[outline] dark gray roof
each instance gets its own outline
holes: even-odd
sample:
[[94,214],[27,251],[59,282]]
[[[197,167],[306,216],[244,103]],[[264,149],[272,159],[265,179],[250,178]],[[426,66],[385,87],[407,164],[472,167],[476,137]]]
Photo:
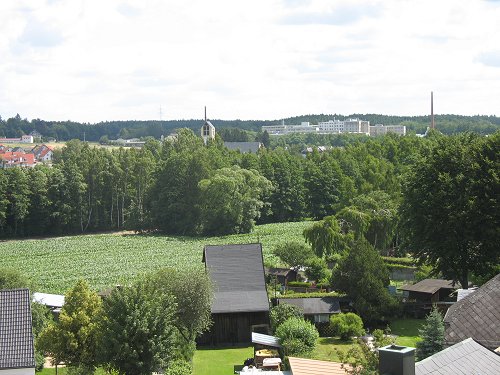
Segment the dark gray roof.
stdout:
[[339,300],[334,297],[324,297],[322,298],[285,298],[279,299],[279,303],[285,303],[297,306],[302,310],[304,314],[308,315],[315,314],[330,314],[341,313],[340,309]]
[[500,372],[500,355],[486,348],[475,341],[471,338],[468,338],[415,364],[415,375],[498,375]]
[[286,268],[266,268],[266,274],[276,276],[286,276],[290,273],[297,273],[294,270]]
[[29,289],[15,289],[13,290],[0,290],[0,369],[31,368],[35,367],[31,311]]
[[423,293],[432,294],[436,293],[440,289],[457,289],[459,286],[451,280],[433,279],[425,279],[413,285],[405,285],[397,289],[407,291],[411,291]]
[[246,153],[250,152],[253,153],[257,153],[261,146],[261,142],[224,142],[224,146],[231,150],[238,150],[242,153]]
[[206,267],[209,272],[210,277],[214,284],[214,299],[212,303],[212,313],[229,313],[248,312],[269,311],[269,303],[266,289],[261,244],[237,244],[233,245],[208,245],[204,247],[203,261],[206,263]]
[[500,347],[500,273],[478,289],[454,304],[449,308],[444,318],[445,326],[445,345],[452,345],[470,337],[488,348],[493,349]]

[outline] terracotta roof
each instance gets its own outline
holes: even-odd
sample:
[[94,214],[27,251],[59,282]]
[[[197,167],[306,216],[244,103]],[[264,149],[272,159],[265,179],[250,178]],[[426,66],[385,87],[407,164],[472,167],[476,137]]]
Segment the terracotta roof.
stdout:
[[345,375],[346,373],[342,367],[342,363],[308,359],[302,358],[292,357],[288,357],[292,374],[295,375]]
[[454,304],[449,308],[444,318],[445,328],[445,345],[452,345],[470,337],[490,349],[494,350],[500,346],[500,273],[475,291]]
[[10,165],[24,165],[31,166],[35,164],[34,155],[29,153],[19,152],[6,152],[2,154],[1,153],[0,159],[2,159],[5,164]]
[[31,310],[29,289],[14,289],[12,290],[0,290],[0,370],[6,369],[25,368],[34,368],[35,365]]
[[475,341],[470,337],[415,364],[415,375],[498,375],[500,368],[500,355],[486,348]]
[[214,299],[212,303],[212,313],[228,313],[269,311],[269,302],[266,288],[261,244],[236,244],[234,245],[208,245],[204,247],[203,260],[205,263],[211,279],[214,284]]
[[434,294],[440,289],[444,288],[445,289],[457,289],[459,285],[451,280],[433,279],[425,279],[413,285],[405,285],[399,288],[400,290],[417,292],[429,294]]

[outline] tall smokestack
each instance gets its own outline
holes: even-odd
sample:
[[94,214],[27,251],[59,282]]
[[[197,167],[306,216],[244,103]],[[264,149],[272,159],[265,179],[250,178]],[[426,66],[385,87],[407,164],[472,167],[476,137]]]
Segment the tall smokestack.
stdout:
[[435,124],[433,108],[433,93],[431,90],[431,128],[434,129],[435,129]]

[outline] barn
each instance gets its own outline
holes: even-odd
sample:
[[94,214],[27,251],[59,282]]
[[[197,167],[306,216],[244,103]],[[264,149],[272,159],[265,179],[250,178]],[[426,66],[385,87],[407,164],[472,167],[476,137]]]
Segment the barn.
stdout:
[[268,333],[269,329],[269,302],[266,287],[261,244],[233,244],[231,245],[208,245],[203,248],[203,261],[213,283],[214,287],[214,297],[211,308],[213,324],[209,332],[205,333],[199,340],[199,344],[213,344],[251,342],[251,332]]

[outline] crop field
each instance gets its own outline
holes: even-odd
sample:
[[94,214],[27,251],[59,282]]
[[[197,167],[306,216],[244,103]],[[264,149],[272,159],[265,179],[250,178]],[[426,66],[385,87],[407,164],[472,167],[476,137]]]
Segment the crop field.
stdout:
[[85,278],[95,289],[99,290],[118,284],[125,284],[138,275],[157,270],[166,267],[172,267],[180,269],[188,267],[202,267],[202,250],[204,245],[211,244],[252,243],[262,242],[265,262],[273,264],[277,260],[270,253],[277,244],[288,241],[304,241],[302,234],[304,228],[310,226],[313,222],[296,222],[294,223],[282,223],[257,226],[253,232],[249,234],[202,238],[203,237],[187,237],[132,234],[128,233],[100,234],[60,237],[44,239],[14,240],[0,242],[0,268],[11,268],[18,269],[34,283],[36,291],[62,294],[72,287],[78,279]]

